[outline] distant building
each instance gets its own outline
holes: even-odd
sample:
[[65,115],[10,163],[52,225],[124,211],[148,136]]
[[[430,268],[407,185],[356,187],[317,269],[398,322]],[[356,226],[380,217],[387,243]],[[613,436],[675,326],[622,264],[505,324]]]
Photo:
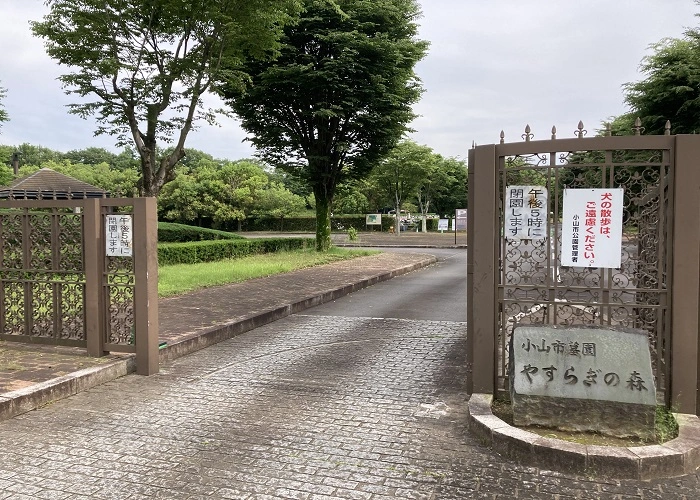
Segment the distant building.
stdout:
[[110,192],[47,168],[43,168],[38,171],[26,177],[14,180],[9,186],[0,187],[0,199],[31,200],[62,200],[96,198],[109,198]]

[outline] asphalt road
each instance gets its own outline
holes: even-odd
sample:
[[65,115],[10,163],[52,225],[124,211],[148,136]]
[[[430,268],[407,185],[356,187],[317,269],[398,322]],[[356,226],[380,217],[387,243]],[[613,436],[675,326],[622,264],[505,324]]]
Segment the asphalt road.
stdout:
[[428,269],[407,274],[362,290],[332,302],[314,308],[306,313],[311,315],[356,317],[465,322],[467,317],[466,298],[466,249],[433,248],[427,249],[400,249],[392,248],[388,251],[408,251],[434,254],[439,261]]

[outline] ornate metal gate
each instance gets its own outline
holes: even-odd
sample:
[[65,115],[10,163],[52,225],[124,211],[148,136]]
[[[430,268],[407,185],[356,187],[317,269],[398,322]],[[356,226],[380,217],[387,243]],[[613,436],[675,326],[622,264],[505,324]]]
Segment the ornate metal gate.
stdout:
[[[137,354],[137,370],[141,373],[157,373],[157,276],[155,200],[140,199],[37,200],[0,200],[0,340],[85,347],[91,356],[100,356],[107,352],[133,352]],[[134,217],[134,258],[108,257],[105,253],[105,215],[116,210]]]
[[[493,336],[493,388],[495,392],[508,390],[508,341],[514,324],[541,323],[552,325],[602,325],[641,328],[648,332],[658,393],[670,404],[673,389],[671,385],[673,260],[676,157],[676,136],[657,136],[633,136],[584,138],[583,124],[579,123],[575,139],[556,139],[555,128],[549,141],[534,141],[528,126],[523,142],[506,144],[502,135],[500,144],[475,148],[470,154],[470,240],[469,326],[475,350],[479,349],[479,336],[489,330]],[[562,267],[562,197],[565,188],[620,188],[624,189],[622,263],[616,268]],[[549,195],[546,222],[546,238],[537,240],[514,240],[505,237],[505,192],[508,185],[533,185],[546,187]],[[490,224],[482,215],[489,217],[495,230],[486,235],[479,229]],[[492,270],[484,274],[478,264],[489,261]],[[480,366],[478,352],[472,353],[475,370]],[[492,241],[491,245],[480,240],[485,236]],[[484,309],[487,300],[493,305]],[[492,208],[484,211],[487,202]]]

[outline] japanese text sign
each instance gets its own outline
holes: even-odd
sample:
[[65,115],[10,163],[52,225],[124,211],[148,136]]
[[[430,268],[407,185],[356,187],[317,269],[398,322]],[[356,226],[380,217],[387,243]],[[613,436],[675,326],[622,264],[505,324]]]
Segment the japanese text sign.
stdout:
[[556,328],[544,326],[519,326],[514,329],[512,345],[514,387],[517,394],[525,395],[600,400],[639,404],[655,404],[655,389],[647,334],[643,331],[623,331],[600,328]]
[[467,219],[468,213],[467,209],[455,209],[455,216],[454,221],[455,225],[453,229],[460,230],[467,230]]
[[115,256],[128,257],[132,256],[133,230],[132,219],[132,215],[106,215],[106,256]]
[[608,189],[564,189],[563,206],[561,260],[562,266],[584,267],[617,268],[621,267],[622,242],[623,188]]
[[544,186],[507,186],[505,196],[505,223],[504,232],[506,239],[515,240],[527,239],[534,240],[541,240],[547,238],[548,191]]

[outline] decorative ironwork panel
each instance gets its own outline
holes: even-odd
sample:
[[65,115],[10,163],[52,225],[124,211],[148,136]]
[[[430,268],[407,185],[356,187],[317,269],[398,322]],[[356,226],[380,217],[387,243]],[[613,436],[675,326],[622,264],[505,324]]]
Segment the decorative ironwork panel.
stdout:
[[59,316],[55,310],[54,305],[54,288],[51,282],[47,281],[44,282],[33,280],[29,284],[29,289],[31,305],[31,314],[30,318],[31,324],[31,328],[29,334],[33,337],[53,337],[55,328],[55,322]]
[[4,269],[23,269],[22,240],[22,222],[23,218],[22,215],[15,213],[4,213],[0,215],[0,267]]
[[106,257],[105,288],[105,298],[109,303],[106,333],[106,344],[134,344],[134,294],[135,278],[132,258],[118,257]]
[[58,224],[60,228],[59,240],[60,256],[59,268],[66,271],[83,271],[83,238],[82,215],[78,214],[60,214],[58,218]]
[[0,212],[0,335],[5,339],[35,340],[59,344],[84,345],[86,341],[85,324],[85,276],[83,268],[83,215],[74,213],[68,208],[52,208],[36,209],[20,208]]
[[25,316],[24,311],[24,286],[22,282],[18,280],[6,279],[2,278],[0,282],[2,282],[2,316],[0,316],[0,323],[2,327],[0,333],[10,335],[18,335],[23,333],[25,328],[24,321]]
[[57,285],[59,302],[59,309],[61,312],[58,337],[62,339],[77,340],[82,342],[86,341],[84,295],[85,297],[85,281],[83,275],[75,274],[66,274],[62,282]]
[[[673,166],[671,150],[639,150],[555,152],[499,157],[500,227],[504,229],[506,185],[545,186],[549,193],[548,205],[547,237],[540,240],[510,240],[503,231],[500,243],[498,302],[499,389],[507,390],[508,341],[514,325],[541,323],[553,325],[602,325],[645,329],[649,335],[658,390],[663,394],[668,377],[667,350],[670,346],[667,243],[670,239],[670,210],[673,205],[670,178]],[[622,188],[624,193],[622,259],[620,268],[565,267],[561,265],[563,189],[579,189],[600,188]],[[554,139],[546,145],[556,145]]]
[[47,213],[39,213],[37,214],[29,214],[29,257],[28,268],[38,270],[51,270],[53,267],[52,250],[52,223],[53,217]]

